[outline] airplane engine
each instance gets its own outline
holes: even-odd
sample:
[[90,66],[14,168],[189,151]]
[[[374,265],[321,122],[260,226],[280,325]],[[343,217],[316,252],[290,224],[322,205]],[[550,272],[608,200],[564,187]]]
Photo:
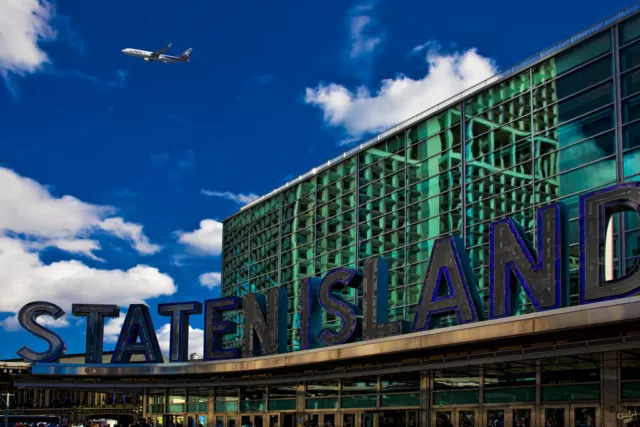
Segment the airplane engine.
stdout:
[[144,58],[145,63],[146,62],[149,62],[151,60],[148,58]]

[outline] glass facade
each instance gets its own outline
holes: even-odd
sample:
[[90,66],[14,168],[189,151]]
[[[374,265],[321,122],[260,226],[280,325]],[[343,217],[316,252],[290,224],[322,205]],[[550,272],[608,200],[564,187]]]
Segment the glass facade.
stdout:
[[[213,387],[203,391],[166,388],[162,391],[164,399],[152,394],[147,395],[146,417],[154,425],[181,427],[181,423],[210,416],[217,427],[259,426],[269,423],[269,427],[317,426],[346,427],[411,427],[430,426],[441,427],[552,426],[601,427],[629,425],[614,414],[605,415],[609,401],[616,402],[614,410],[619,413],[631,411],[636,423],[640,418],[634,411],[640,408],[640,350],[626,350],[504,362],[493,362],[477,365],[393,373],[376,373],[376,368],[364,369],[359,376],[332,379],[334,372],[326,371],[327,379],[307,380],[267,385],[263,384]],[[206,392],[216,404],[209,413],[206,407],[183,407],[176,411],[172,402],[173,396],[180,396],[180,401],[200,400]],[[241,405],[218,406],[219,401],[230,397]],[[613,395],[603,401],[605,390]]]
[[[488,313],[489,251],[488,235],[490,222],[507,216],[516,219],[534,242],[537,209],[560,200],[568,207],[571,278],[571,304],[578,302],[578,199],[581,194],[611,184],[640,180],[640,18],[637,14],[490,86],[322,170],[247,208],[224,222],[223,253],[223,296],[241,296],[281,285],[289,291],[288,350],[299,350],[299,300],[301,283],[305,278],[320,277],[335,267],[361,268],[370,257],[383,257],[389,261],[389,320],[413,320],[433,242],[447,235],[458,235],[464,239],[486,309]],[[610,225],[607,248],[613,260],[605,267],[609,280],[633,267],[640,253],[640,222],[635,215],[617,215]],[[362,306],[362,293],[345,288],[343,298]],[[225,346],[240,347],[242,327],[235,336],[227,336]],[[524,294],[520,296],[519,313],[531,312],[533,308]],[[337,328],[337,319],[324,313],[325,328]],[[456,325],[456,316],[441,318],[440,326]],[[239,314],[228,314],[232,321],[243,322]]]

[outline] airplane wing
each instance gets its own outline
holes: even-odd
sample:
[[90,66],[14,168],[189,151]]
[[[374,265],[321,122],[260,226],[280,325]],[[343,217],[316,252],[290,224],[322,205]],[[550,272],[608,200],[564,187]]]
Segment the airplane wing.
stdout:
[[157,51],[153,52],[151,56],[156,57],[158,57],[171,47],[172,43],[169,44],[169,45],[162,49]]

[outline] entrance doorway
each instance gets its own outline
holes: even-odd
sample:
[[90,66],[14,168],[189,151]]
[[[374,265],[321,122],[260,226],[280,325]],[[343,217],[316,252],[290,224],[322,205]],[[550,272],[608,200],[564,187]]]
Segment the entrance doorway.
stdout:
[[418,427],[419,413],[417,409],[413,410],[399,409],[390,409],[386,410],[371,410],[348,412],[342,412],[342,427]]
[[207,425],[207,419],[206,414],[188,414],[187,417],[187,423],[186,427],[206,427]]
[[444,408],[432,411],[431,424],[433,426],[443,426],[466,427],[476,427],[479,425],[478,412],[475,407],[468,408]]
[[319,412],[317,413],[308,413],[304,414],[303,418],[303,422],[307,423],[308,427],[320,427],[327,426],[336,427],[336,418],[337,414],[336,412],[326,413]]
[[485,408],[484,419],[487,427],[505,426],[524,427],[536,427],[536,412],[534,406],[490,406]]
[[592,406],[588,404],[580,404],[564,405],[561,404],[557,405],[546,405],[542,407],[541,413],[543,421],[542,425],[545,427],[561,427],[578,426],[601,427],[607,427],[599,425],[600,408],[596,406]]
[[238,427],[237,424],[237,417],[234,415],[217,415],[215,418],[215,427]]

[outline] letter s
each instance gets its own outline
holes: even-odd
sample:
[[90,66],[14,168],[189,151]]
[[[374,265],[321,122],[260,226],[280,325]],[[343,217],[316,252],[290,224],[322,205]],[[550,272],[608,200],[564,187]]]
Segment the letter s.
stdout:
[[47,302],[33,302],[23,306],[18,315],[19,324],[28,332],[46,341],[49,347],[46,352],[36,352],[25,346],[20,349],[17,354],[24,359],[33,363],[50,363],[55,361],[65,354],[66,350],[64,342],[57,334],[37,323],[37,318],[42,315],[48,315],[52,317],[56,320],[63,316],[65,312],[55,304]]

